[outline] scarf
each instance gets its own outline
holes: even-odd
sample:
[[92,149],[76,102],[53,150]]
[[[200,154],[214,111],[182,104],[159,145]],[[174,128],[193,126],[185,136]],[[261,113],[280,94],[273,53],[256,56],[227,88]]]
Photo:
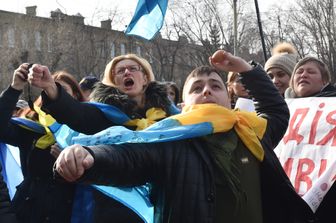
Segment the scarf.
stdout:
[[203,123],[210,122],[213,129],[212,133],[227,132],[233,128],[245,145],[258,160],[263,160],[264,154],[263,148],[260,143],[260,140],[264,134],[266,129],[267,120],[263,118],[257,116],[255,112],[250,112],[240,111],[239,109],[233,110],[228,109],[222,106],[215,104],[200,104],[188,106],[183,108],[182,113],[178,115],[172,116],[169,118],[178,120],[182,125],[190,125],[198,123]]
[[61,125],[57,123],[53,117],[47,114],[41,110],[39,106],[34,106],[34,110],[38,113],[38,120],[37,122],[29,119],[18,117],[14,117],[10,120],[12,123],[17,125],[25,129],[41,134],[42,136],[37,139],[35,143],[35,147],[39,149],[45,149],[56,142],[53,133],[57,131],[57,130]]
[[142,130],[150,126],[156,122],[157,120],[162,119],[166,117],[166,112],[159,108],[150,108],[152,109],[148,109],[146,113],[146,118],[138,119],[133,119],[125,123],[126,126],[135,126],[137,127],[136,130]]
[[[266,129],[267,120],[259,117],[253,112],[245,112],[237,110],[230,110],[219,105],[215,104],[198,104],[200,105],[185,106],[181,114],[175,115],[157,122],[142,130],[138,131],[133,131],[121,126],[113,126],[94,135],[89,135],[81,134],[72,130],[66,125],[59,126],[57,123],[49,123],[49,121],[42,121],[54,134],[57,142],[62,141],[61,146],[63,147],[77,143],[86,146],[102,144],[142,143],[150,143],[179,140],[205,136],[221,132],[227,132],[233,129],[245,145],[258,160],[263,160],[264,152],[259,140],[263,137]],[[151,222],[153,209],[150,205],[148,194],[141,192],[143,187],[125,188],[119,188],[93,185],[96,189],[117,200],[133,210],[137,213],[142,213],[140,217],[147,222]],[[106,116],[111,120],[115,120],[115,124],[124,124],[128,122],[132,122],[130,118],[117,108],[113,106],[94,103],[94,105],[103,111]],[[162,114],[155,109],[148,114],[160,114],[153,117],[160,117]],[[142,128],[147,125],[136,125]],[[154,123],[151,121],[145,121],[149,124]],[[137,123],[140,121],[133,121]]]

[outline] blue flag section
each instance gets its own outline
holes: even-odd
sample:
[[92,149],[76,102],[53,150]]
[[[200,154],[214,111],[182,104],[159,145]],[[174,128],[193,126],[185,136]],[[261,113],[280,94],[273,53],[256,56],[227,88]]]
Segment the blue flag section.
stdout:
[[19,152],[18,148],[0,142],[0,162],[2,166],[2,174],[5,182],[6,182],[8,189],[11,200],[12,199],[16,191],[16,186],[17,186],[22,182],[23,178],[20,161]]
[[149,184],[141,186],[135,187],[116,187],[104,186],[94,185],[94,189],[95,188],[103,193],[108,196],[120,202],[132,210],[146,223],[153,223],[154,219],[154,208],[150,201],[149,196]]
[[126,35],[133,35],[141,37],[145,39],[150,40],[159,32],[163,25],[164,19],[168,4],[168,0],[139,0],[133,17],[130,23],[125,31]]
[[[93,135],[87,135],[79,133],[71,129],[66,125],[61,125],[56,122],[48,124],[47,133],[51,131],[58,144],[63,148],[69,145],[78,144],[85,146],[104,144],[143,143],[149,143],[173,141],[198,137],[220,132],[225,132],[234,128],[242,141],[247,147],[259,160],[263,159],[264,154],[259,140],[263,135],[265,131],[267,122],[265,119],[257,117],[255,113],[251,112],[242,112],[238,110],[230,110],[216,104],[205,104],[189,106],[185,106],[181,114],[171,116],[154,123],[148,127],[138,131],[131,130],[123,126],[123,125],[132,121],[127,115],[114,106],[97,103],[92,103],[105,114],[108,119],[122,126],[113,126]],[[125,187],[116,187],[96,185],[78,185],[75,197],[72,214],[72,223],[93,223],[94,200],[91,193],[93,189],[98,190],[107,196],[120,202],[124,205],[132,210],[142,218],[145,223],[154,223],[154,207],[150,202],[149,196],[151,185],[147,184],[145,185],[129,188]],[[36,126],[29,122],[27,123],[16,120],[18,125],[33,131],[39,131],[38,125]]]

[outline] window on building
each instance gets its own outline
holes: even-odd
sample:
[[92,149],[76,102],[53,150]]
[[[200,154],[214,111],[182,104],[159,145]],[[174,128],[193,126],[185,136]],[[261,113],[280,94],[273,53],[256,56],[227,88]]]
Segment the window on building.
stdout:
[[121,43],[120,46],[120,50],[122,55],[125,54],[126,54],[126,48],[124,43]]
[[140,56],[141,56],[141,46],[136,46],[136,54]]
[[28,37],[26,32],[24,31],[22,31],[21,34],[21,40],[22,48],[24,49],[28,49]]
[[4,46],[3,45],[3,40],[2,33],[3,33],[1,29],[0,31],[0,47]]
[[106,55],[105,52],[106,49],[105,44],[103,41],[100,45],[101,45],[100,50],[100,57],[105,58]]
[[170,55],[168,57],[168,62],[169,64],[173,64],[173,57],[174,56]]
[[9,47],[13,48],[15,45],[15,33],[13,28],[9,28],[8,31],[8,47]]
[[52,52],[52,42],[53,44],[52,40],[52,36],[49,32],[48,34],[47,39],[47,44],[48,52]]
[[111,42],[110,50],[110,54],[111,58],[114,58],[115,56],[115,46],[114,42]]
[[96,43],[97,55],[100,57],[104,58],[105,56],[105,50],[104,41],[100,41]]
[[39,52],[41,49],[41,33],[38,31],[36,31],[35,34],[35,47]]
[[152,49],[149,49],[148,56],[149,54],[149,63],[153,63],[153,53]]

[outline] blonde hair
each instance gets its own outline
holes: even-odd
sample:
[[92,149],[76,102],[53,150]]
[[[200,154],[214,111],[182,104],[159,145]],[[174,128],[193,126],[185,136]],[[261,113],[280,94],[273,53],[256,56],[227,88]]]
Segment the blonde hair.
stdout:
[[102,81],[105,85],[107,85],[117,87],[115,86],[114,77],[114,69],[117,63],[123,60],[128,59],[132,60],[138,63],[142,68],[144,73],[147,77],[148,81],[148,83],[154,81],[155,79],[151,66],[146,59],[140,57],[134,54],[127,54],[125,55],[121,55],[114,58],[107,64],[105,69],[104,74]]

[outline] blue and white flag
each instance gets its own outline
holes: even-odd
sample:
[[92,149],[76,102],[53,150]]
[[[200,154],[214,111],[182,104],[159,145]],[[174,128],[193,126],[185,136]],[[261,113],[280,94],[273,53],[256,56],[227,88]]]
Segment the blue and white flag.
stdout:
[[164,19],[168,4],[168,0],[139,0],[136,9],[135,13],[130,23],[125,31],[126,35],[133,35],[141,37],[145,39],[150,40],[159,32],[163,25]]
[[21,169],[20,159],[19,154],[19,149],[10,145],[5,144],[0,142],[0,162],[2,166],[2,174],[5,182],[6,182],[11,200],[13,198],[16,191],[16,186],[20,184],[21,183],[23,179],[23,175]]

